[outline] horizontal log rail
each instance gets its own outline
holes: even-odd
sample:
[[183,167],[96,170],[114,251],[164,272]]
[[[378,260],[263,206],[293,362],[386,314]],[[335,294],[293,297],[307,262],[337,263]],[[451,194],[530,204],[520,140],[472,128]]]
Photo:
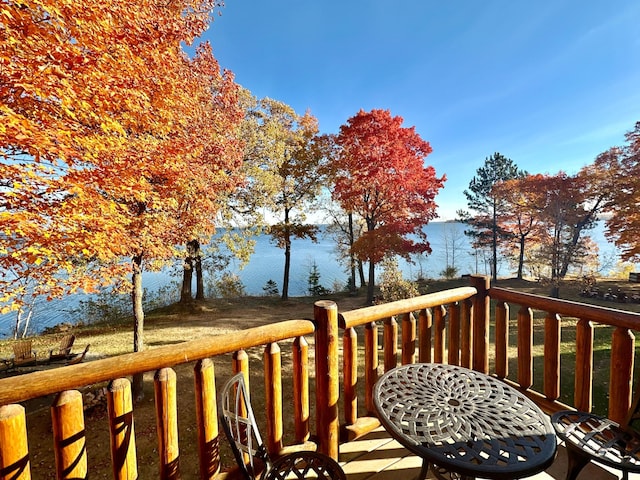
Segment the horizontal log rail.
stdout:
[[173,366],[243,350],[301,336],[314,334],[315,330],[313,322],[309,320],[289,320],[274,324],[246,329],[240,334],[234,332],[214,337],[207,337],[180,343],[178,347],[171,345],[156,348],[141,352],[125,354],[75,365],[71,365],[49,370],[39,371],[24,375],[0,379],[0,405],[23,401],[116,378],[152,371],[169,366]]
[[452,289],[433,293],[411,298],[363,308],[346,312],[342,312],[338,314],[340,328],[345,329],[351,328],[405,313],[418,311],[423,309],[435,307],[456,302],[470,298],[477,293],[476,289],[472,287],[459,287]]

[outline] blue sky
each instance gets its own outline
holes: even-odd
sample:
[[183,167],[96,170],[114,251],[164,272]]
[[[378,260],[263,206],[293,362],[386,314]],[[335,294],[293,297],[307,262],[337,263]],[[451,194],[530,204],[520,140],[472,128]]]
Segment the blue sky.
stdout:
[[259,97],[270,97],[288,104],[301,114],[308,110],[318,118],[322,133],[337,133],[340,126],[361,109],[384,108],[405,119],[405,126],[414,126],[422,138],[430,142],[434,152],[425,161],[435,167],[437,175],[446,174],[448,179],[437,198],[441,220],[453,218],[457,209],[467,207],[463,192],[486,157],[498,151],[531,173],[574,173],[608,148],[624,143],[624,136],[640,118],[640,1],[544,0],[535,3],[518,0],[398,0],[394,2],[377,0],[229,0],[202,39],[210,41],[221,66],[234,72],[237,82]]

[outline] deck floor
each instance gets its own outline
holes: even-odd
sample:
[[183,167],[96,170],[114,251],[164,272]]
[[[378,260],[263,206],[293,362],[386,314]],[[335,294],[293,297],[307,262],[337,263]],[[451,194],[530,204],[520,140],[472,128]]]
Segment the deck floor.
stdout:
[[[421,460],[402,447],[398,442],[392,439],[384,429],[380,427],[359,439],[340,446],[340,462],[349,480],[411,480],[416,478],[420,472],[421,466]],[[537,480],[564,480],[566,473],[566,454],[564,446],[560,444],[556,459],[553,465],[547,470],[529,478]],[[578,480],[612,480],[622,478],[621,472],[612,470],[591,462],[578,476]],[[629,480],[640,480],[640,474],[630,474]],[[433,474],[430,470],[427,479],[434,480]]]

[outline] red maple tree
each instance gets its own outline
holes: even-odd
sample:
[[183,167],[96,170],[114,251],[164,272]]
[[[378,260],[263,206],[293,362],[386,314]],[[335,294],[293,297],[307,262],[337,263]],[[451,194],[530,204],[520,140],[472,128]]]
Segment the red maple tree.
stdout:
[[435,196],[444,184],[445,176],[437,178],[434,167],[424,165],[424,160],[432,150],[430,145],[417,134],[414,127],[402,127],[403,117],[394,116],[387,110],[373,110],[369,112],[360,111],[342,126],[336,141],[341,150],[334,166],[335,173],[333,196],[345,211],[361,216],[366,224],[366,231],[351,247],[357,258],[369,263],[367,302],[373,303],[375,283],[375,265],[388,255],[401,255],[407,259],[411,253],[432,252],[423,229],[432,218],[437,218]]

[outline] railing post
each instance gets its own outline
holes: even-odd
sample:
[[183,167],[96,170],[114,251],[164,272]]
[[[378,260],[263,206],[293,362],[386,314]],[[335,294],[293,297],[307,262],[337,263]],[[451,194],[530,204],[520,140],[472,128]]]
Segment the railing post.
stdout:
[[23,406],[16,404],[11,404],[0,407],[0,480],[31,480],[27,435],[25,410]]
[[557,400],[560,395],[560,352],[561,324],[559,315],[548,311],[545,321],[544,350],[544,393],[547,398],[551,400]]
[[265,400],[267,427],[267,451],[275,458],[283,447],[282,393],[281,352],[279,345],[274,342],[266,345],[263,356],[264,364]]
[[505,378],[508,376],[509,368],[508,362],[509,328],[509,305],[503,301],[498,301],[496,306],[495,317],[495,367],[496,375],[500,378]]
[[578,410],[590,412],[592,407],[593,356],[594,328],[590,320],[580,319],[576,326],[576,346],[575,385],[574,389],[575,395],[574,402],[575,406]]
[[154,378],[154,388],[157,426],[160,479],[165,480],[180,479],[179,466],[179,452],[177,419],[176,374],[174,370],[170,368],[163,368],[156,371]]
[[339,390],[338,345],[338,326],[337,305],[331,301],[317,301],[314,306],[314,317],[316,326],[315,339],[316,395],[316,426],[320,444],[320,451],[337,460],[339,443],[339,423],[338,412]]
[[358,357],[357,353],[358,347],[357,333],[355,328],[350,327],[345,329],[343,335],[343,373],[344,395],[344,418],[346,426],[354,425],[357,420],[357,407],[358,403],[357,392],[357,361]]
[[375,410],[373,399],[373,388],[378,378],[378,367],[379,363],[378,354],[378,328],[376,322],[370,322],[365,325],[365,359],[364,363],[365,373],[365,405],[368,412],[371,413]]
[[620,424],[624,424],[631,406],[632,392],[632,383],[634,359],[634,352],[635,338],[633,334],[629,329],[618,327],[614,330],[612,337],[611,352],[611,367],[610,365],[611,376],[609,388],[609,402],[608,417],[616,422]]
[[431,311],[427,309],[423,309],[419,311],[418,326],[419,361],[423,363],[430,363],[432,360],[432,333],[433,321]]
[[446,325],[445,318],[447,313],[444,306],[442,305],[433,308],[434,331],[434,363],[444,363],[444,357],[446,338]]
[[87,479],[86,433],[85,429],[82,394],[76,390],[66,390],[57,395],[51,409],[57,479]]
[[385,372],[394,368],[397,366],[397,359],[398,327],[397,320],[393,317],[389,317],[383,320],[383,347],[384,369]]
[[485,374],[489,372],[489,361],[488,352],[489,344],[490,310],[490,298],[488,293],[490,288],[490,281],[489,277],[477,275],[471,275],[471,286],[476,288],[477,294],[473,303],[473,369],[481,372]]
[[292,346],[293,366],[294,406],[295,440],[299,443],[303,443],[307,441],[310,435],[309,424],[309,376],[308,353],[308,343],[304,337],[300,336],[295,339]]
[[210,359],[204,359],[197,362],[194,368],[194,373],[196,412],[196,416],[198,436],[198,444],[200,467],[200,479],[213,480],[217,475],[220,469],[220,452],[219,448],[220,442],[218,426],[214,362]]
[[138,478],[134,428],[133,413],[133,406],[130,381],[124,377],[112,381],[109,386],[107,394],[111,444],[111,450],[113,473],[114,480],[134,480]]
[[460,331],[461,339],[460,346],[461,350],[460,365],[466,368],[472,368],[473,348],[473,312],[471,300],[464,300],[460,302]]
[[518,351],[518,382],[521,387],[525,389],[530,388],[533,384],[533,310],[522,305],[517,314],[518,320],[517,353]]
[[460,307],[459,303],[453,303],[449,305],[448,312],[449,312],[448,333],[448,364],[460,366]]
[[407,312],[402,315],[401,327],[402,333],[402,351],[401,356],[403,365],[415,363],[416,333],[416,320],[411,312]]

